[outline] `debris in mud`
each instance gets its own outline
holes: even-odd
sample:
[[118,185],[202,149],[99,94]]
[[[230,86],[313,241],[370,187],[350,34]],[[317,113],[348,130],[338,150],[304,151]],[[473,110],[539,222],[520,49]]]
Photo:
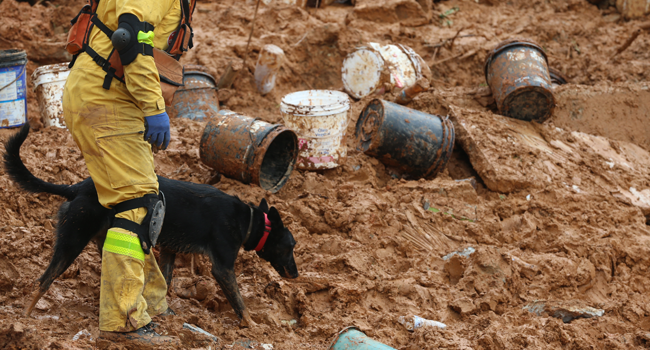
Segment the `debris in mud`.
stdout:
[[93,340],[92,335],[88,330],[84,329],[76,333],[72,339],[74,341],[76,341],[83,338],[83,337],[87,337],[89,341],[91,341]]
[[600,317],[604,315],[604,310],[583,306],[578,306],[582,303],[567,302],[536,301],[525,306],[523,309],[540,316],[547,314],[552,317],[559,318],[565,323],[568,323],[575,319],[582,318]]
[[183,328],[188,329],[194,332],[199,333],[208,337],[214,341],[215,342],[219,342],[219,339],[215,336],[198,327],[195,326],[187,323],[183,323]]
[[284,63],[285,57],[284,51],[276,45],[268,44],[263,47],[259,55],[254,74],[258,92],[263,95],[268,94],[275,86],[277,74]]
[[442,259],[446,261],[447,260],[454,256],[464,257],[466,258],[468,257],[472,254],[476,252],[476,250],[472,247],[468,247],[460,251],[452,252],[452,253],[445,255]]
[[429,82],[425,77],[418,79],[414,85],[406,88],[402,90],[394,100],[394,102],[403,105],[405,105],[412,101],[414,97],[423,92],[429,90]]
[[397,321],[404,326],[408,330],[412,332],[416,329],[423,327],[435,327],[443,329],[448,327],[443,323],[436,321],[425,319],[415,315],[410,316],[400,316]]
[[328,347],[328,350],[397,350],[393,348],[374,340],[354,327],[348,327],[337,334],[337,335]]

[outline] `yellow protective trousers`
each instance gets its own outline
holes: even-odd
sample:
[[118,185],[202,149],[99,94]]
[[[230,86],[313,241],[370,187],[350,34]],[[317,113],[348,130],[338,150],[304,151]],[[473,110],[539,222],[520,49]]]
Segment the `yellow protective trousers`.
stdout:
[[[151,147],[144,139],[144,117],[160,114],[165,108],[161,92],[159,75],[152,57],[140,55],[131,63],[124,67],[125,83],[113,79],[109,91],[102,88],[106,72],[86,54],[82,53],[77,58],[66,82],[63,97],[63,108],[66,124],[81,151],[96,188],[100,204],[108,208],[127,200],[138,198],[150,193],[158,193],[158,185]],[[102,331],[129,332],[150,323],[152,317],[167,310],[166,295],[167,285],[152,253],[144,255],[137,235],[127,230],[113,227],[109,229],[102,253],[102,268],[100,298],[99,327]],[[145,21],[155,26],[153,43],[155,48],[165,50],[179,25],[181,16],[180,0],[101,0],[97,10],[98,18],[112,30],[117,30],[119,17],[127,13],[137,16],[140,21]],[[95,26],[90,34],[89,45],[102,57],[107,58],[113,48],[110,39]],[[140,208],[117,214],[117,216],[140,224],[146,214],[146,209]]]
[[[63,105],[66,124],[81,151],[96,188],[100,203],[107,208],[127,200],[141,197],[149,193],[158,193],[158,184],[154,169],[153,157],[150,144],[143,139],[144,117],[142,110],[135,103],[125,103],[130,97],[124,84],[114,80],[110,90],[104,90],[101,86],[104,72],[74,67],[71,71],[64,90]],[[152,317],[165,311],[168,307],[165,299],[167,285],[152,253],[145,255],[136,234],[120,228],[110,228],[103,248],[100,299],[99,328],[103,331],[129,332],[150,323]],[[139,208],[115,215],[140,224],[147,213],[145,208]],[[96,87],[85,85],[88,78],[99,82]]]
[[[159,75],[152,57],[140,55],[131,63],[124,67],[125,83],[113,79],[109,91],[102,88],[106,72],[86,54],[82,53],[78,56],[66,82],[63,98],[63,107],[66,124],[81,151],[96,188],[100,204],[108,208],[127,200],[138,198],[150,193],[158,193],[158,185],[151,147],[144,139],[144,117],[161,114],[165,109],[161,92]],[[144,255],[136,233],[114,227],[109,229],[103,248],[100,299],[99,328],[103,331],[127,332],[135,330],[149,323],[152,317],[166,311],[168,306],[165,299],[167,285],[152,253]],[[155,48],[165,50],[180,22],[180,0],[101,0],[97,10],[98,18],[112,30],[117,30],[119,17],[127,13],[137,16],[140,21],[145,21],[155,26],[153,43]],[[110,39],[95,26],[90,34],[89,46],[106,59],[113,48]],[[146,214],[146,208],[140,208],[117,214],[117,216],[140,224]]]

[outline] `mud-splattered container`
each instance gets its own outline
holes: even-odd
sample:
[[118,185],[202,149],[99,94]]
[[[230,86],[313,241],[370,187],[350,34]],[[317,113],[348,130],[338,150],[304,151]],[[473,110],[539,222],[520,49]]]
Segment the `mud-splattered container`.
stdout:
[[254,77],[258,91],[263,95],[268,94],[275,87],[276,77],[285,59],[285,55],[282,49],[275,45],[268,44],[263,47],[259,55],[258,62],[257,60]]
[[298,151],[298,140],[296,134],[291,130],[279,124],[271,124],[227,110],[221,110],[209,121],[204,130],[200,143],[200,157],[202,162],[224,175],[242,182],[246,184],[251,183],[259,185],[260,187],[273,193],[279,191],[287,182],[294,168]]
[[549,67],[549,74],[551,81],[552,85],[554,88],[560,85],[563,85],[568,83],[569,79],[560,71],[556,69]]
[[22,126],[26,121],[27,112],[26,95],[26,70],[27,56],[24,50],[11,49],[9,50],[0,50],[0,128],[8,128]]
[[175,92],[171,107],[168,112],[171,118],[176,117],[186,118],[194,120],[202,120],[207,117],[215,115],[219,110],[219,105],[216,85],[214,77],[206,72],[206,68],[199,65],[186,65],[184,68],[184,75],[183,79],[184,85]]
[[368,337],[363,333],[353,327],[347,327],[337,334],[328,348],[328,350],[396,350],[396,349],[374,340]]
[[36,94],[40,110],[43,123],[46,127],[53,126],[61,128],[65,128],[62,103],[64,86],[70,71],[67,63],[61,63],[52,65],[42,66],[35,70],[32,75],[32,80]]
[[299,138],[299,153],[297,163],[297,168],[305,170],[315,170],[336,168],[344,162],[347,156],[347,148],[345,142],[346,131],[348,123],[349,98],[347,94],[338,91],[318,90],[308,90],[285,95],[281,102],[281,110],[284,122],[286,126],[296,131]]
[[504,116],[527,121],[543,122],[551,116],[555,107],[555,101],[552,91],[552,85],[549,73],[547,57],[542,48],[534,42],[526,39],[511,39],[501,43],[487,56],[485,64],[485,75],[500,112]]
[[405,178],[415,179],[424,178],[433,178],[445,167],[453,151],[455,139],[455,131],[452,123],[448,119],[414,110],[391,102],[375,99],[368,104],[362,111],[356,125],[356,138],[358,142],[358,149],[368,155],[377,158],[395,174]]
[[360,99],[373,93],[381,94],[396,87],[402,89],[413,86],[417,80],[423,77],[430,78],[430,70],[422,58],[410,48],[401,44],[381,46],[376,43],[369,43],[367,47],[362,47],[351,53],[343,60],[342,73],[342,80],[346,91],[354,98]]
[[626,19],[632,19],[644,17],[646,15],[650,14],[650,0],[616,0],[616,7],[619,12]]

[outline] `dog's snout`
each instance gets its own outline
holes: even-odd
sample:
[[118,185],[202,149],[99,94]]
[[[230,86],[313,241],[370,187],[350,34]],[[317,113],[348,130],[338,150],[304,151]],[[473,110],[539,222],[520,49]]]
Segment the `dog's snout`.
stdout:
[[298,272],[296,268],[294,271],[288,271],[290,270],[286,268],[288,267],[283,267],[283,271],[282,276],[284,278],[288,278],[293,279],[299,277],[299,273]]

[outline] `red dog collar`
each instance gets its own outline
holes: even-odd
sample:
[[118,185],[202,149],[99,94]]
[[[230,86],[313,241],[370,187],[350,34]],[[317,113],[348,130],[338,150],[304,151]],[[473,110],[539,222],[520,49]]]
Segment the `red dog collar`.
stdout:
[[264,233],[258,244],[254,250],[258,252],[262,250],[270,233],[271,229],[271,223],[266,213],[264,213],[265,227]]

